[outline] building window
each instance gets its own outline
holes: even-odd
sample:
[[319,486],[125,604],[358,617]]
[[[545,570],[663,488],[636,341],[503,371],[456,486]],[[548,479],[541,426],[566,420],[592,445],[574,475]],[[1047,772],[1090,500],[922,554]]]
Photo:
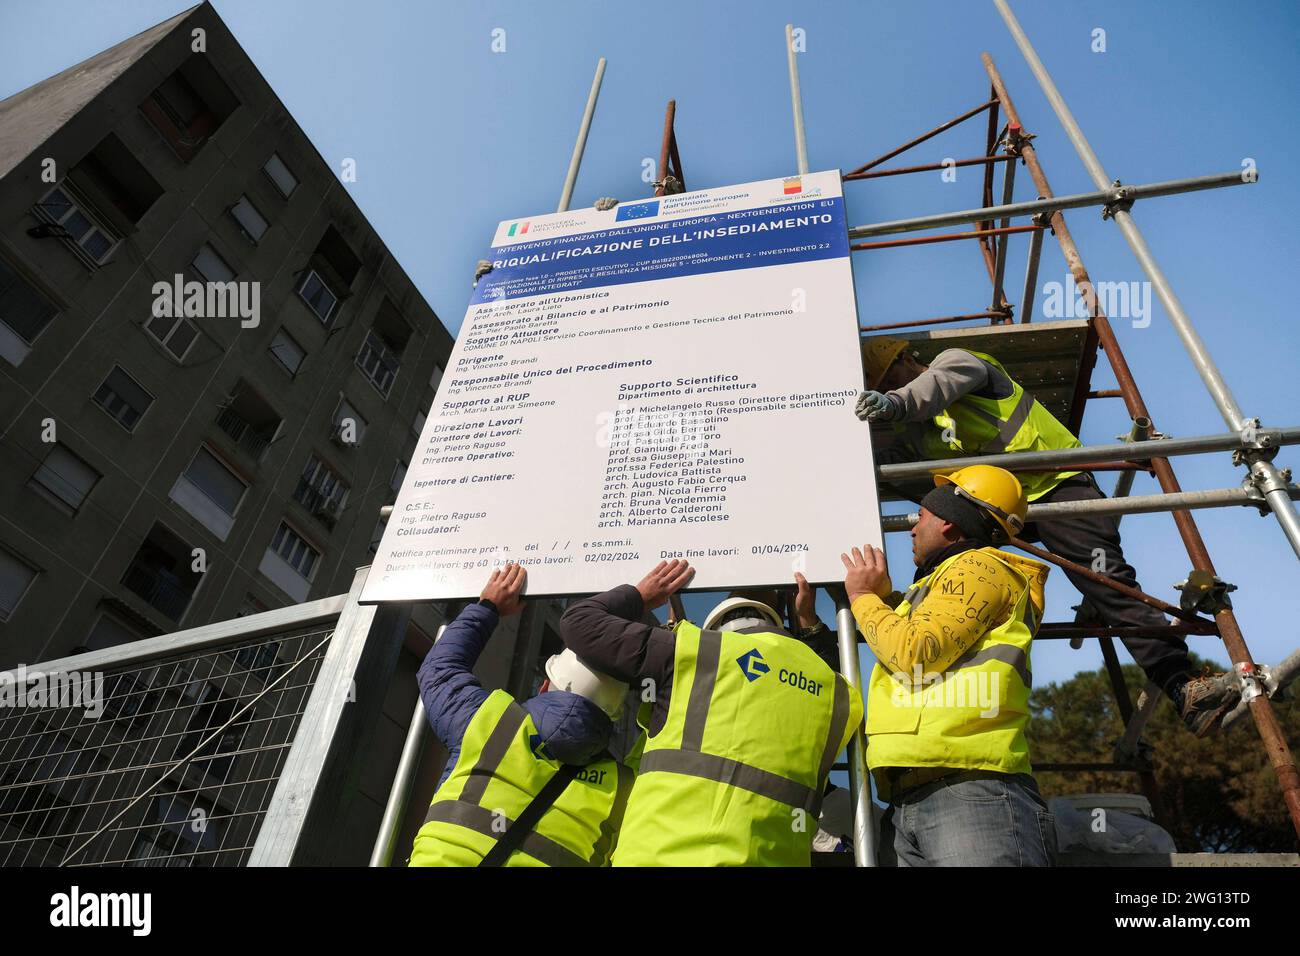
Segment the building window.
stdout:
[[180,159],[187,164],[199,152],[210,137],[240,103],[203,54],[194,54],[160,84],[140,105],[141,110]]
[[321,554],[285,523],[281,522],[277,528],[271,544],[270,550],[284,561],[300,576],[308,581],[312,580]]
[[161,524],[155,523],[138,550],[122,579],[122,585],[172,621],[179,621],[191,601],[201,579],[201,574],[193,569],[193,548]]
[[[256,714],[251,709],[243,711],[241,716],[235,717],[237,711],[242,710],[241,703],[237,697],[221,694],[214,683],[204,682],[198,687],[191,685],[186,690],[186,695],[196,700],[197,704],[186,725],[186,732],[180,739],[174,755],[177,759],[187,756],[206,739],[213,738],[199,749],[191,764],[219,782],[227,779],[242,742],[247,725]],[[229,723],[228,727],[213,736],[213,732]]]
[[390,478],[390,490],[397,492],[400,488],[410,463],[400,460],[396,464]]
[[339,476],[315,455],[310,455],[292,497],[301,504],[328,527],[332,528],[342,510],[350,488]]
[[365,341],[356,359],[356,363],[379,393],[387,398],[400,366],[397,355],[390,346],[373,328],[368,333]]
[[8,620],[37,576],[39,571],[5,549],[0,549],[0,621]]
[[271,608],[255,596],[251,594],[246,594],[235,616],[240,617],[250,616],[267,612]]
[[171,490],[169,497],[221,539],[225,540],[234,524],[234,519],[248,485],[206,447],[201,447]]
[[295,377],[305,357],[306,353],[303,348],[285,329],[281,328],[277,332],[268,350],[273,357],[291,377]]
[[298,185],[298,181],[278,155],[274,152],[263,168],[266,174],[281,195],[286,199],[290,197]]
[[95,212],[89,201],[74,187],[66,181],[51,189],[34,208],[37,217],[56,230],[53,234],[69,243],[85,264],[93,268],[103,264],[109,257],[121,239],[120,234],[106,224],[106,218]]
[[230,209],[230,213],[243,232],[252,242],[257,243],[263,236],[267,230],[268,224],[266,220],[246,196],[242,196]]
[[424,412],[420,411],[416,415],[410,426],[411,429],[416,436],[421,436],[427,417]]
[[337,297],[315,270],[309,270],[306,275],[298,290],[298,294],[324,324],[328,327],[338,302]]
[[353,447],[358,446],[362,443],[367,425],[366,421],[357,411],[346,398],[342,398],[335,412],[330,436],[332,441],[342,447]]
[[55,500],[70,509],[71,513],[76,513],[102,475],[61,444],[55,444],[33,476],[29,483],[53,496]]
[[142,639],[142,635],[107,613],[101,613],[83,645],[86,651],[97,650],[133,642]]
[[0,257],[0,326],[0,354],[17,367],[26,356],[32,344],[57,313],[56,308],[17,274],[4,259]]
[[143,327],[156,340],[178,361],[182,361],[198,337],[197,328],[185,318],[178,316],[155,316]]
[[191,263],[191,268],[200,279],[206,282],[227,282],[233,280],[236,273],[214,249],[211,245],[204,243]]
[[436,392],[443,376],[443,368],[439,365],[435,364],[429,383],[430,387]]
[[282,424],[281,416],[262,397],[241,379],[233,392],[219,409],[215,424],[244,452],[256,462],[261,460],[270,444],[276,437]]
[[116,365],[94,394],[93,401],[97,404],[128,431],[132,431],[152,403],[153,397],[119,366]]

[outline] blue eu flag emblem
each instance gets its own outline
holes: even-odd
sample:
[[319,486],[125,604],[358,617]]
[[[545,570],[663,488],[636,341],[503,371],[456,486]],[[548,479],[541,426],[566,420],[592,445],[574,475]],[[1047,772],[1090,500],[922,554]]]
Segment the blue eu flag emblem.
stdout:
[[617,208],[616,221],[624,221],[652,217],[658,214],[659,208],[658,200],[622,205]]

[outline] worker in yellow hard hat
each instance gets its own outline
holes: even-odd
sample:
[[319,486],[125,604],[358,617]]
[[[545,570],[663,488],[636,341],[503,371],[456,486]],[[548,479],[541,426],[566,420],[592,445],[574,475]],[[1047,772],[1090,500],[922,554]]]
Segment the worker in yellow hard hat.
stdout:
[[1051,866],[1055,852],[1054,823],[1032,775],[1026,737],[1032,676],[1029,650],[1044,609],[1045,564],[995,548],[995,544],[1022,531],[1028,503],[1020,483],[1012,473],[992,466],[971,466],[936,478],[936,487],[924,497],[912,537],[916,574],[912,585],[895,608],[885,602],[892,589],[883,553],[869,544],[843,556],[846,588],[856,622],[876,658],[866,693],[867,759],[880,797],[890,802],[882,822],[880,861],[886,865]]
[[[881,461],[934,460],[1001,453],[1076,448],[1082,443],[1007,372],[993,355],[959,348],[944,349],[927,366],[905,340],[880,335],[863,341],[868,390],[860,393],[855,410],[861,420],[893,424],[895,442],[877,456]],[[1188,728],[1201,737],[1217,730],[1223,717],[1241,697],[1232,674],[1196,676],[1184,639],[1176,635],[1164,637],[1122,636],[1124,644],[1150,680],[1165,690]],[[1139,588],[1136,572],[1124,558],[1117,517],[1090,515],[1030,525],[1020,537],[1038,541],[1060,557],[1100,572],[1121,584]],[[1164,627],[1168,623],[1161,611],[1068,568],[1065,573],[1103,625],[1136,627]],[[1105,497],[1090,474],[1068,470],[1019,473],[1028,501],[1042,503],[1098,500]]]

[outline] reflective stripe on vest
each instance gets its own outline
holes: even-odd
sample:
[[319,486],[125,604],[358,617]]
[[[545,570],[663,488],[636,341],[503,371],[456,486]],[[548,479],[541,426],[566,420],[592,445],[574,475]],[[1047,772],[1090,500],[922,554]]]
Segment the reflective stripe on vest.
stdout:
[[[512,790],[512,814],[482,805],[492,780],[499,778],[506,758],[517,760],[524,755],[511,751],[521,746],[520,733],[535,729],[526,710],[504,692],[494,690],[473,720],[490,719],[494,711],[500,710],[470,769],[459,774],[463,780],[457,796],[440,798],[436,792],[423,824],[445,824],[463,828],[496,842],[559,767],[550,767],[551,773],[537,782],[532,794]],[[538,827],[524,836],[516,850],[545,865],[554,867],[601,865],[607,862],[633,781],[631,769],[607,757],[589,764],[588,770],[615,775],[614,794],[603,798],[608,805],[592,802],[588,796],[574,790],[577,780],[570,782],[538,822]],[[585,856],[538,830],[558,809],[572,815],[583,815],[589,836],[580,840],[582,848],[593,835],[590,855]],[[420,856],[420,838],[438,836],[422,827],[413,857]],[[459,766],[442,786],[446,787],[459,772]],[[525,759],[538,760],[529,750]],[[598,826],[594,814],[600,813]]]
[[[877,662],[868,682],[867,755],[872,771],[887,767],[951,767],[1026,774],[1031,771],[1025,730],[1028,720],[1028,699],[1032,681],[1030,654],[1035,621],[1029,583],[1023,572],[998,556],[995,548],[981,548],[979,553],[1008,567],[1022,586],[1005,620],[985,633],[972,647],[941,674],[921,674],[901,681]],[[931,592],[931,583],[967,551],[942,561],[934,571],[913,586],[894,612],[906,618]]]
[[661,729],[648,738],[612,864],[618,866],[809,865],[817,821],[824,784],[835,758],[862,715],[861,697],[806,644],[785,634],[706,631],[684,621],[676,626],[671,699]]
[[[903,425],[901,429],[918,453],[925,459],[944,459],[963,456],[1034,450],[1055,450],[1080,447],[1080,441],[1019,383],[1013,379],[997,359],[985,353],[967,350],[972,355],[1001,372],[1011,384],[1012,394],[1002,399],[965,395],[932,419]],[[1022,473],[1018,475],[1030,501],[1035,500],[1078,471]]]
[[[722,632],[700,630],[695,676],[688,699],[680,748],[648,750],[640,760],[640,773],[662,771],[697,777],[733,786],[806,811],[814,816],[819,814],[823,795],[820,789],[812,788],[783,776],[731,759],[700,751],[716,680],[722,643]],[[824,780],[832,765],[849,718],[849,689],[844,681],[837,679],[832,682],[834,687],[830,730],[822,751],[818,779]]]

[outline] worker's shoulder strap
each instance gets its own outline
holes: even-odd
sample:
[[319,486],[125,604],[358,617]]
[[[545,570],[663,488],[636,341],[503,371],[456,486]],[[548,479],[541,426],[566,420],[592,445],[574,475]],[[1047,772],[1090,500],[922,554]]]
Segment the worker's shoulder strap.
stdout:
[[583,768],[572,764],[563,764],[561,768],[536,795],[529,804],[509,826],[478,866],[484,867],[502,866],[520,845],[544,815]]

